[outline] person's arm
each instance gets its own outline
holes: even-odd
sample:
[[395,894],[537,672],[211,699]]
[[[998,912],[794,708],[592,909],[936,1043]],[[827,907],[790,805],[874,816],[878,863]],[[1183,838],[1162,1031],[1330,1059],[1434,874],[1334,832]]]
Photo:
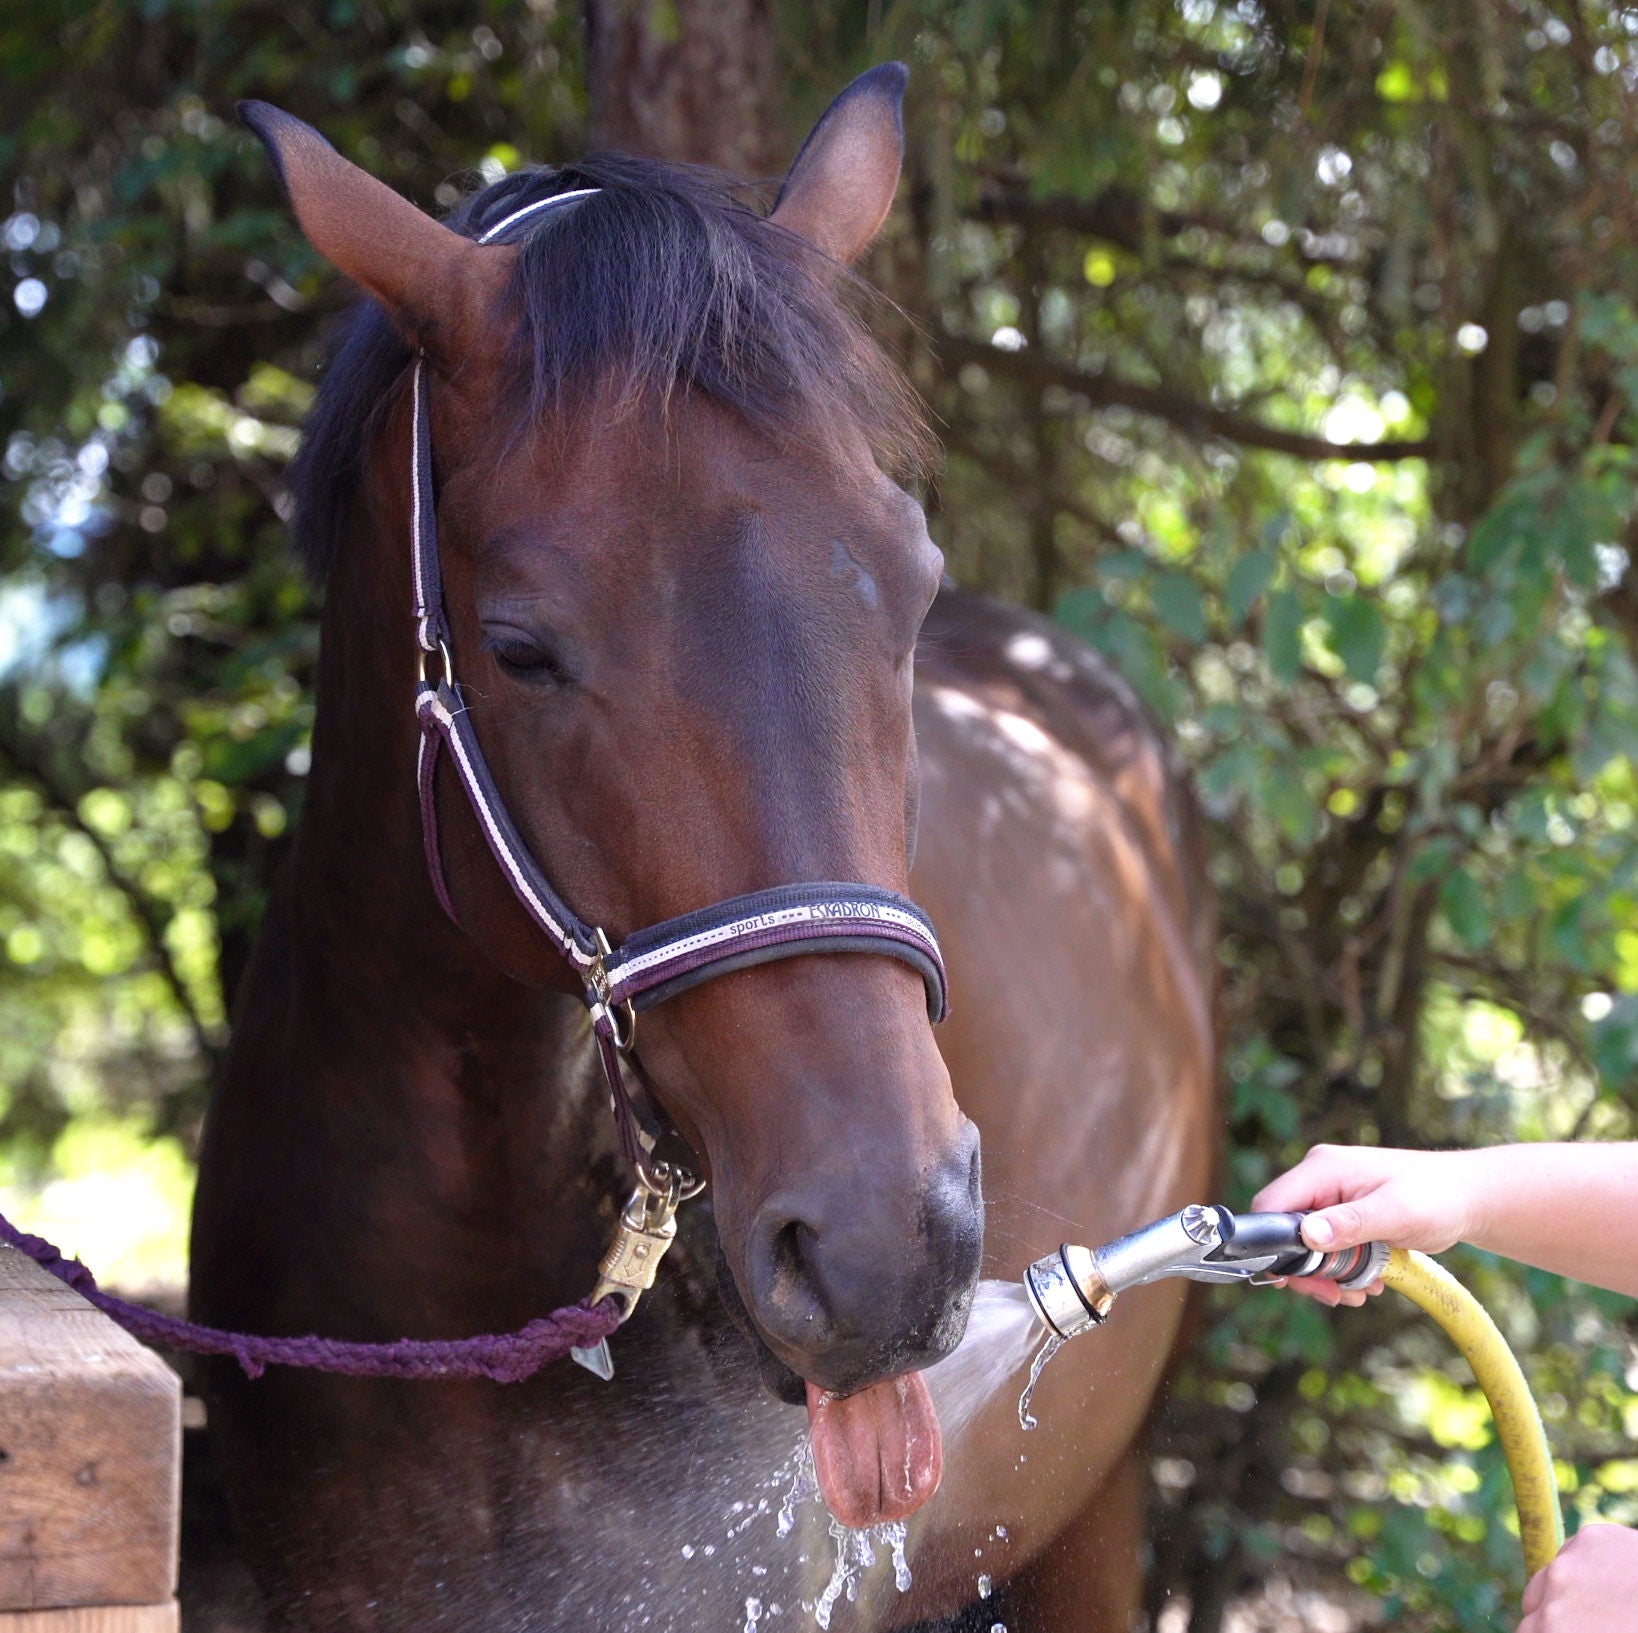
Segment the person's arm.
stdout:
[[1535,1575],[1526,1588],[1522,1605],[1525,1614],[1517,1633],[1551,1633],[1558,1628],[1580,1633],[1631,1633],[1638,1628],[1638,1533],[1621,1526],[1593,1523],[1576,1532],[1553,1562]]
[[[1460,1152],[1422,1152],[1362,1147],[1316,1146],[1300,1164],[1264,1188],[1252,1205],[1262,1211],[1313,1211],[1303,1230],[1309,1247],[1328,1250],[1379,1240],[1394,1246],[1439,1252],[1461,1241],[1586,1282],[1638,1296],[1638,1143],[1586,1143],[1507,1146]],[[1358,1300],[1302,1282],[1301,1288],[1331,1303]]]

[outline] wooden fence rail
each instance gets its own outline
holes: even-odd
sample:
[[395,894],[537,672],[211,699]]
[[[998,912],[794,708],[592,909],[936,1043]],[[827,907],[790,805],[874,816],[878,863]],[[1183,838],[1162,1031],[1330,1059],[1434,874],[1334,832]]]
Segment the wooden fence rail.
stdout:
[[161,1360],[24,1255],[0,1245],[0,1633],[177,1633],[176,1585],[180,1489],[181,1391],[179,1379]]

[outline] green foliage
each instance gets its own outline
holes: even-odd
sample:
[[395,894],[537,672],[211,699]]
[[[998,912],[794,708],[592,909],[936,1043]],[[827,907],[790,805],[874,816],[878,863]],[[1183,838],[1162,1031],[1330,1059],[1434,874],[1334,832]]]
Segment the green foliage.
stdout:
[[[1355,8],[1199,0],[819,2],[781,10],[793,130],[865,62],[900,54],[913,65],[907,197],[870,268],[911,319],[899,338],[950,446],[930,523],[958,578],[1049,610],[1118,664],[1183,743],[1209,817],[1222,910],[1230,1157],[1225,1200],[1237,1204],[1317,1138],[1428,1144],[1634,1133],[1638,1102],[1638,588],[1630,569],[1638,414],[1638,150],[1627,83],[1636,63],[1627,15],[1599,4],[1562,14],[1528,0]],[[318,124],[347,152],[426,205],[452,203],[465,181],[582,145],[580,18],[555,4],[43,2],[0,20],[6,273],[0,289],[0,1183],[73,1186],[100,1163],[140,1167],[174,1216],[230,992],[302,795],[316,639],[314,598],[284,548],[285,474],[318,365],[318,335],[343,295],[293,229],[260,150],[228,120],[234,97],[265,95]],[[1379,1596],[1395,1627],[1476,1630],[1504,1622],[1520,1582],[1500,1460],[1467,1376],[1437,1334],[1386,1301],[1336,1318],[1276,1294],[1220,1293],[1158,1436],[1156,1592],[1189,1596],[1195,1633],[1217,1627],[1228,1595],[1293,1570]],[[1638,1519],[1638,1370],[1630,1305],[1472,1255],[1458,1262],[1528,1358],[1575,1515]]]

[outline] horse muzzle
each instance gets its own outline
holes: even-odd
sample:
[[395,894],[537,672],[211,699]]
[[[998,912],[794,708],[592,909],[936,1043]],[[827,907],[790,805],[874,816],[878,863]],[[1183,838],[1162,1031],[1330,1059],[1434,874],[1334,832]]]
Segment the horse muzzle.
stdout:
[[952,1351],[963,1336],[979,1270],[984,1234],[978,1130],[962,1117],[952,1146],[932,1172],[896,1183],[890,1174],[875,1173],[868,1183],[848,1172],[814,1173],[804,1184],[779,1190],[756,1212],[748,1232],[742,1286],[749,1315],[775,1356],[817,1387],[839,1396],[932,1364]]

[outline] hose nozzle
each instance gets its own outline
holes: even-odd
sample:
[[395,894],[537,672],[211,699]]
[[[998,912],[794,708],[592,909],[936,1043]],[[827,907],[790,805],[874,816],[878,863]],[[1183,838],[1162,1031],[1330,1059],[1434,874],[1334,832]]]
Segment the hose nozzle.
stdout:
[[1385,1244],[1374,1243],[1330,1253],[1312,1251],[1302,1242],[1302,1214],[1235,1214],[1221,1206],[1195,1204],[1095,1250],[1068,1244],[1030,1265],[1023,1282],[1036,1316],[1057,1336],[1068,1339],[1102,1323],[1119,1294],[1130,1288],[1173,1277],[1210,1282],[1261,1282],[1284,1276],[1324,1277],[1347,1289],[1365,1288],[1381,1276],[1390,1254]]
[[1055,1335],[1067,1339],[1103,1322],[1116,1298],[1099,1271],[1094,1251],[1066,1243],[1030,1266],[1024,1277],[1026,1293],[1038,1319]]

